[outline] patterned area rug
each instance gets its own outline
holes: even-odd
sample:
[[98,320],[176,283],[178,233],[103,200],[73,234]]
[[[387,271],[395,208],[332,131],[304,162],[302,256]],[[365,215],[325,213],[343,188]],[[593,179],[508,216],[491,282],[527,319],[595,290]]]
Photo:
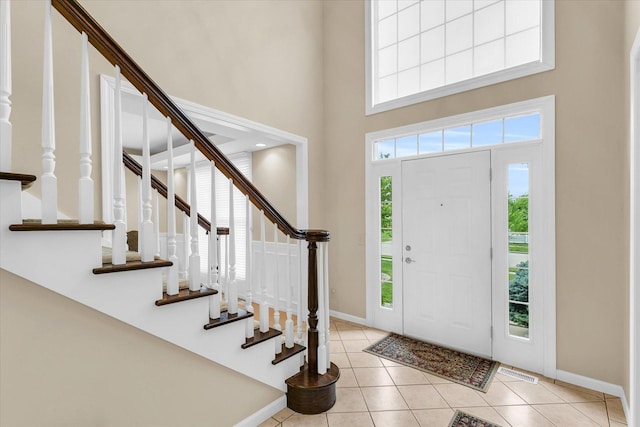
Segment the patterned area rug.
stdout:
[[500,427],[500,426],[485,420],[466,413],[462,411],[457,410],[454,416],[449,425],[449,427]]
[[500,363],[413,339],[392,333],[376,343],[368,347],[364,351],[413,368],[419,369],[426,372],[486,393],[499,366]]

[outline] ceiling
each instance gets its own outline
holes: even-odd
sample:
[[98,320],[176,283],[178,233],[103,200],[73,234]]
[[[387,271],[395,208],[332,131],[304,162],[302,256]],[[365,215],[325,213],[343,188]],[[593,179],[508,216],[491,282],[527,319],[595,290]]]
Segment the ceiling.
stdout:
[[[212,117],[190,117],[211,142],[224,154],[228,156],[241,152],[251,152],[286,144],[285,140],[255,129],[250,129],[236,124],[213,118]],[[137,94],[122,92],[122,113],[123,147],[127,152],[137,157],[142,153],[143,125],[143,97]],[[149,104],[148,113],[149,117],[148,124],[152,169],[161,170],[167,168],[167,127],[166,120],[159,111]],[[174,150],[174,168],[185,167],[190,161],[190,153],[187,139],[176,129],[172,126],[172,135]],[[204,155],[197,150],[196,155],[196,162],[205,160]]]

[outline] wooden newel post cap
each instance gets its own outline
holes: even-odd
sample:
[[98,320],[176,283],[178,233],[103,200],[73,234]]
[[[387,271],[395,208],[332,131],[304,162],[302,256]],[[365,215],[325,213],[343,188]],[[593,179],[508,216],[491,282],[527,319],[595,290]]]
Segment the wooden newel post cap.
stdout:
[[308,242],[330,242],[330,235],[329,231],[323,230],[304,230],[305,236],[305,240]]

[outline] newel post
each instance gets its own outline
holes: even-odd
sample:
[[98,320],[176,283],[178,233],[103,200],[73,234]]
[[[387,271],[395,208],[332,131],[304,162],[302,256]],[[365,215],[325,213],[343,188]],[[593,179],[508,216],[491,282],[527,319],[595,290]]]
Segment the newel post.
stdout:
[[[319,285],[321,285],[319,280],[318,243],[327,243],[330,237],[329,232],[322,230],[306,230],[304,234],[308,243],[309,254],[308,263],[308,321],[307,363],[300,372],[286,380],[287,388],[287,406],[294,411],[304,414],[316,414],[328,411],[336,402],[336,384],[340,376],[340,371],[335,364],[327,363],[328,367],[322,374],[318,368],[318,355],[320,334],[318,330],[320,303],[325,304],[324,300],[320,301]],[[329,309],[322,307],[321,313]]]

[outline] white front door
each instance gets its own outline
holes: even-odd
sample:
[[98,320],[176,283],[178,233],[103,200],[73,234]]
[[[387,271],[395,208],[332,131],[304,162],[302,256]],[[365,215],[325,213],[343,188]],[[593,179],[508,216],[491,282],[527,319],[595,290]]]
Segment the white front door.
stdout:
[[491,206],[490,175],[490,151],[482,151],[406,161],[402,162],[403,293],[403,327],[405,335],[479,355],[492,357],[491,328]]

